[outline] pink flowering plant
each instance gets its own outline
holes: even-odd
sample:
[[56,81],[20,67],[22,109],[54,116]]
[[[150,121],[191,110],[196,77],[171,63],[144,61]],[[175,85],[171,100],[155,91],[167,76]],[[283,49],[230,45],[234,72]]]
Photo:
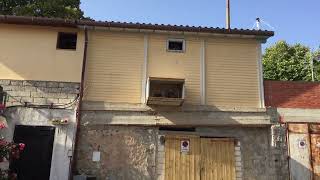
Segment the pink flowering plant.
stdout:
[[[25,144],[21,143],[18,143],[8,142],[2,137],[0,137],[0,163],[4,162],[5,161],[18,159],[20,156],[21,151],[23,151],[25,147]],[[13,173],[6,169],[6,170],[0,168],[0,180],[11,180],[16,179],[17,175]],[[0,121],[0,130],[6,128],[6,126],[2,123]]]

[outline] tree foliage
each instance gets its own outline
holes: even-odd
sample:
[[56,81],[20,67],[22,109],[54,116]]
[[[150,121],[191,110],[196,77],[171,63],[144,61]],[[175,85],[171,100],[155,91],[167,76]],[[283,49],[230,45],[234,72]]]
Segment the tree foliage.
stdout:
[[284,41],[279,41],[274,45],[266,49],[265,53],[263,56],[264,79],[274,80],[297,81],[312,81],[312,71],[311,73],[312,67],[315,71],[315,80],[319,80],[320,70],[320,66],[318,62],[315,57],[320,51],[314,52],[310,51],[308,47],[300,44],[290,45]]
[[81,9],[80,8],[80,0],[1,0],[0,3],[0,14],[5,15],[29,16],[46,17],[56,17],[70,19],[78,19],[83,18],[83,13]]

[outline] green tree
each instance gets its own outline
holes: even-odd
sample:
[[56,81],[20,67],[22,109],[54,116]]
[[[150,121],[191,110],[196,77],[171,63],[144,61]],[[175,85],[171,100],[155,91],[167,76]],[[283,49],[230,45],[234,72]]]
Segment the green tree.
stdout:
[[79,19],[83,18],[83,12],[80,8],[80,0],[0,0],[0,14],[5,15],[29,16],[46,17],[56,17],[68,19]]
[[[312,66],[311,59],[315,59],[315,53],[311,52],[309,48],[300,44],[290,45],[284,41],[279,41],[274,45],[266,49],[264,56],[263,54],[264,79],[275,80],[298,81],[300,80],[305,81],[312,81],[312,72],[311,74]],[[315,72],[319,71],[319,62],[313,60],[314,66],[315,68]],[[316,80],[318,79],[316,76]]]

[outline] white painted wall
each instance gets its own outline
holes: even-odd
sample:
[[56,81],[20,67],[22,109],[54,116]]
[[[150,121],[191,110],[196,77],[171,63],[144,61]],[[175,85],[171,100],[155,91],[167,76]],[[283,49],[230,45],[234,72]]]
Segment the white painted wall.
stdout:
[[71,151],[73,143],[72,142],[74,138],[76,126],[76,114],[74,110],[50,109],[19,108],[11,108],[5,111],[5,115],[8,126],[8,128],[2,131],[5,138],[10,141],[13,139],[14,129],[15,125],[20,125],[43,126],[53,126],[50,120],[54,119],[65,118],[69,120],[69,125],[60,125],[56,126],[53,149],[52,160],[51,165],[50,180],[67,180],[69,175],[70,159],[68,156],[68,151]]

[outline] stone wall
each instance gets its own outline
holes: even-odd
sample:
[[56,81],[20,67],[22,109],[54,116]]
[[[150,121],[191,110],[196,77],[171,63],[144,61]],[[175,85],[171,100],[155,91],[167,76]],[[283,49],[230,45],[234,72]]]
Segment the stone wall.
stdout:
[[0,86],[2,86],[4,91],[7,92],[7,102],[6,107],[13,106],[25,105],[25,103],[33,105],[63,105],[68,104],[74,101],[77,96],[79,92],[79,83],[65,82],[40,81],[15,80],[0,80]]
[[[114,179],[124,180],[128,179],[135,180],[150,180],[155,178],[155,162],[157,135],[157,129],[150,127],[119,126],[97,125],[91,125],[89,126],[81,126],[80,131],[79,142],[77,150],[77,173],[96,176],[100,180],[116,180]],[[92,162],[93,151],[97,151],[101,152],[101,160],[98,162]]]
[[[77,169],[79,174],[84,174],[96,176],[100,179],[157,179],[162,180],[164,175],[163,166],[164,160],[160,158],[164,156],[163,147],[160,146],[159,140],[159,136],[168,133],[178,134],[181,133],[194,134],[207,137],[228,137],[237,139],[235,159],[236,159],[237,180],[281,180],[288,179],[288,166],[286,150],[285,133],[285,128],[280,125],[275,126],[255,127],[200,127],[196,128],[196,132],[187,132],[159,131],[157,127],[131,126],[117,126],[107,125],[107,118],[113,112],[104,112],[106,119],[105,124],[101,123],[97,124],[89,122],[87,118],[82,118],[77,157]],[[94,151],[101,151],[101,162],[92,162],[92,155]],[[117,115],[113,114],[115,116],[120,116],[122,112],[118,112]],[[129,114],[124,112],[123,117]],[[87,116],[85,112],[83,116]]]

